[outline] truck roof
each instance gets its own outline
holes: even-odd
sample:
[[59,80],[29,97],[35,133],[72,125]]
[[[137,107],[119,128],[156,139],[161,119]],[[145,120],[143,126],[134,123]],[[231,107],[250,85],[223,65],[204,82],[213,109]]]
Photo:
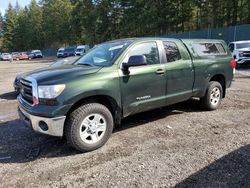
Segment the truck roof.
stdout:
[[79,45],[78,44],[77,49],[80,48],[85,48],[85,45]]
[[207,42],[211,42],[215,43],[222,42],[226,42],[224,40],[216,39],[179,39],[182,40],[184,42],[200,42],[198,43]]
[[186,39],[172,38],[156,37],[138,37],[134,38],[126,38],[114,40],[106,42],[105,43],[113,42],[126,41],[140,41],[157,40],[180,40],[184,42],[190,43],[191,42],[220,42],[220,43],[225,41],[218,39]]

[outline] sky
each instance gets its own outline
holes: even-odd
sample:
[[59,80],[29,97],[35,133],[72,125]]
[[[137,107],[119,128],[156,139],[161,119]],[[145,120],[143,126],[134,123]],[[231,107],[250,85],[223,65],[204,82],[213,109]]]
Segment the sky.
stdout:
[[9,8],[8,7],[9,2],[10,3],[14,6],[15,6],[16,2],[17,1],[18,1],[19,5],[22,7],[23,7],[29,4],[31,0],[5,0],[0,0],[0,11],[2,15],[5,13],[5,9]]

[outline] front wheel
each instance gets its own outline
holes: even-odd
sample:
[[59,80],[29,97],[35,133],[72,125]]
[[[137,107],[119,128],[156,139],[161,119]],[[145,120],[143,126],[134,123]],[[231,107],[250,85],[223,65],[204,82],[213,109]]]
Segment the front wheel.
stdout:
[[205,97],[201,98],[201,103],[206,110],[216,110],[219,106],[220,105],[223,93],[222,87],[220,83],[215,81],[210,81],[206,91]]
[[241,68],[241,64],[237,63],[236,64],[236,69],[237,69]]
[[79,107],[72,112],[69,116],[66,122],[65,127],[65,135],[67,140],[71,146],[78,150],[83,152],[87,151],[91,151],[96,149],[104,145],[110,137],[113,130],[113,118],[111,112],[104,105],[97,103],[88,103],[90,104],[85,104]]

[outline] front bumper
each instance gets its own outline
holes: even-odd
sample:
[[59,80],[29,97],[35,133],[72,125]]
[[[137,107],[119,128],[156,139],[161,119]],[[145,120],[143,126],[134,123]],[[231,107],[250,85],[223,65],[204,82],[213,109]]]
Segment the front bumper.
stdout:
[[66,117],[67,116],[62,116],[53,118],[49,118],[37,116],[35,116],[29,113],[20,107],[18,107],[18,111],[20,119],[27,125],[32,128],[35,132],[39,132],[40,133],[49,135],[54,136],[62,137],[63,135],[64,124]]
[[250,58],[244,58],[240,59],[240,58],[236,60],[238,64],[249,63],[250,63]]
[[43,55],[35,55],[34,58],[43,58]]

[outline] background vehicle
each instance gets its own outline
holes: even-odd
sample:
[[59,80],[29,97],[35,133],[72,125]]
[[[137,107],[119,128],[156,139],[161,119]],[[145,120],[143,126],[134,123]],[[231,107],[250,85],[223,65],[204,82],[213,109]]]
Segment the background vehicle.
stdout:
[[75,51],[76,47],[72,46],[68,46],[70,47],[65,47],[63,54],[64,59],[66,57],[75,56]]
[[41,50],[33,50],[30,52],[34,54],[34,58],[43,58],[43,56]]
[[18,60],[16,61],[23,60],[28,60],[29,58],[29,56],[24,52],[13,52],[12,55],[13,60]]
[[34,53],[30,52],[24,52],[28,57],[29,60],[34,59]]
[[89,45],[79,45],[81,46],[77,46],[75,53],[75,54],[79,56],[86,52],[88,49],[89,51]]
[[57,52],[57,58],[59,58],[63,57],[64,49],[65,48],[59,48]]
[[250,63],[250,41],[234,41],[229,44],[229,48],[231,52],[234,59],[236,60],[238,66],[239,65],[249,63]]
[[20,118],[38,132],[45,134],[62,137],[64,135],[69,143],[75,148],[81,151],[91,151],[104,145],[109,138],[115,125],[120,124],[123,118],[138,113],[184,101],[194,97],[199,98],[205,110],[216,110],[226,94],[226,88],[230,87],[233,75],[232,57],[224,41],[216,40],[182,40],[162,38],[140,38],[138,39],[126,39],[113,41],[101,44],[97,46],[70,65],[63,65],[35,71],[24,75],[20,81],[20,94],[18,98]]
[[5,61],[9,60],[13,59],[12,58],[11,54],[7,53],[2,53],[1,56],[1,60]]
[[[10,55],[12,55],[13,60],[17,60],[17,56],[20,56],[20,53],[18,52],[14,52]],[[18,58],[18,60],[19,60],[19,59]]]

